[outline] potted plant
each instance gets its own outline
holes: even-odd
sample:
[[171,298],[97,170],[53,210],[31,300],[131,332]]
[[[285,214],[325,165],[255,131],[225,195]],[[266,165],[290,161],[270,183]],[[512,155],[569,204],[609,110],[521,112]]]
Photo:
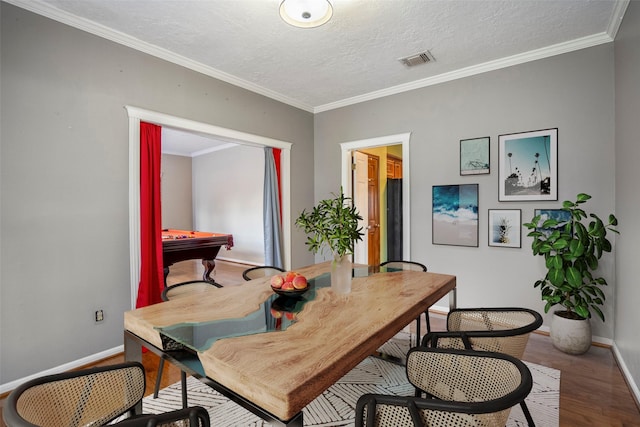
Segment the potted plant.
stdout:
[[351,197],[345,197],[341,187],[339,196],[332,193],[334,198],[322,200],[310,211],[304,210],[294,223],[307,234],[306,244],[311,252],[316,254],[327,249],[332,253],[332,289],[339,293],[350,293],[351,273],[351,256],[354,250],[354,242],[362,239],[363,233],[359,223],[362,219],[355,206],[351,202]]
[[[562,210],[568,213],[568,220],[562,221],[537,215],[528,223],[522,224],[530,231],[527,235],[533,238],[531,247],[534,255],[544,256],[547,272],[545,277],[535,282],[534,287],[540,287],[542,300],[546,301],[545,314],[552,306],[559,305],[563,308],[555,311],[552,320],[550,335],[554,346],[562,351],[572,354],[581,354],[587,351],[591,344],[591,330],[589,320],[594,313],[604,322],[604,315],[600,307],[604,304],[605,296],[601,288],[607,285],[607,281],[602,277],[595,277],[594,273],[598,268],[600,258],[606,252],[611,252],[612,246],[607,237],[607,231],[619,233],[614,227],[618,224],[616,217],[610,213],[607,225],[594,213],[587,213],[581,206],[591,198],[589,194],[579,193],[575,202],[564,200]],[[574,332],[568,331],[569,336],[565,336],[566,329],[575,327],[579,329]],[[586,225],[583,220],[590,221]]]

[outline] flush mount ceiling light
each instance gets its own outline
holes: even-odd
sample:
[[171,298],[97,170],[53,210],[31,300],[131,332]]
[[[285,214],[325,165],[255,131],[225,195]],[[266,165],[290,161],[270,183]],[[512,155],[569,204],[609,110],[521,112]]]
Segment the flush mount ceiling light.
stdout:
[[297,27],[306,28],[310,28],[317,27],[326,23],[331,19],[333,12],[331,4],[328,0],[283,0],[280,5],[280,15],[283,20],[289,24]]

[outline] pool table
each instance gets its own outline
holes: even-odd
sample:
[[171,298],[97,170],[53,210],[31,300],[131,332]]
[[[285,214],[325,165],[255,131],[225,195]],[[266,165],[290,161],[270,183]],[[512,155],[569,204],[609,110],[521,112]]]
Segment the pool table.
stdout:
[[166,279],[169,273],[169,267],[176,262],[192,259],[202,259],[202,263],[205,268],[203,275],[203,280],[216,284],[214,280],[210,275],[215,266],[215,259],[221,247],[224,246],[229,250],[233,245],[233,238],[231,234],[215,233],[183,230],[171,229],[163,229],[162,234],[163,261],[165,286],[166,284]]

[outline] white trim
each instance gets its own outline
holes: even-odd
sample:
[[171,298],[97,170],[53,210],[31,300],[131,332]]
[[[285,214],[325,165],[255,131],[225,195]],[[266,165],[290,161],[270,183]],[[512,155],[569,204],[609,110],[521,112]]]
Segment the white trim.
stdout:
[[318,113],[388,96],[430,86],[508,67],[570,52],[611,42],[614,40],[606,33],[589,36],[512,56],[471,66],[434,76],[391,87],[327,104],[314,107],[313,112]]
[[140,118],[132,117],[129,111],[129,217],[129,232],[130,264],[131,308],[134,309],[136,305],[140,275],[140,181]]
[[326,111],[375,99],[495,70],[611,42],[614,40],[630,0],[617,0],[608,25],[606,32],[588,36],[500,59],[472,66],[412,82],[314,107],[300,101],[229,74],[145,42],[87,19],[81,18],[56,8],[39,0],[1,0],[6,2],[57,21],[109,40],[228,83],[265,96],[303,110],[314,113]]
[[139,179],[140,174],[139,131],[140,120],[162,126],[169,126],[173,128],[202,134],[232,141],[240,145],[248,145],[258,147],[271,147],[281,149],[281,176],[284,259],[284,268],[288,270],[291,265],[291,233],[290,154],[292,143],[238,131],[230,129],[130,106],[125,106],[129,117],[129,204],[130,248],[131,307],[135,309],[140,272],[140,211],[139,200],[140,196]]
[[24,377],[4,384],[0,384],[0,394],[10,392],[22,384],[33,379],[48,375],[56,374],[65,372],[88,365],[93,363],[124,352],[124,344],[95,354],[77,360]]
[[614,41],[618,31],[629,4],[631,0],[617,0],[613,11],[611,17],[609,24],[607,28],[607,33],[613,41]]
[[93,21],[83,18],[61,10],[39,0],[2,0],[11,4],[100,37],[181,66],[225,82],[309,112],[313,110],[312,106],[269,89],[203,64],[141,40]]
[[405,259],[410,259],[410,239],[411,235],[410,230],[410,166],[409,145],[411,133],[405,133],[373,138],[340,143],[341,151],[341,183],[344,194],[348,197],[352,197],[352,181],[351,158],[351,152],[360,149],[393,145],[402,145],[403,167],[403,178],[402,182],[403,202],[403,255]]
[[640,405],[640,390],[637,383],[636,383],[632,374],[628,368],[617,346],[614,341],[612,346],[612,350],[617,363],[628,385],[637,405]]

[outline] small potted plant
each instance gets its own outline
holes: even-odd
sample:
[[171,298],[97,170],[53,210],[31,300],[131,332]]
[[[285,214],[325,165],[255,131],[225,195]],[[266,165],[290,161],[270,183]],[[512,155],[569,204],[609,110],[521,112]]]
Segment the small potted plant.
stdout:
[[333,260],[331,274],[332,289],[339,293],[350,293],[351,273],[351,256],[354,250],[354,244],[356,240],[362,240],[363,233],[359,223],[362,219],[356,208],[351,202],[351,198],[345,196],[341,188],[339,195],[333,194],[334,198],[322,200],[308,213],[305,209],[296,220],[295,224],[307,234],[306,244],[311,252],[316,254],[327,249],[331,252]]
[[[607,281],[602,277],[595,277],[594,272],[598,269],[599,261],[603,254],[612,250],[612,246],[607,237],[607,231],[619,233],[614,227],[618,224],[616,217],[610,213],[607,225],[594,213],[587,214],[581,206],[591,198],[589,194],[579,193],[575,202],[564,200],[562,210],[568,213],[569,219],[565,222],[537,215],[528,223],[523,224],[529,231],[528,236],[533,237],[532,246],[533,255],[544,256],[547,272],[545,277],[535,282],[534,287],[540,287],[542,299],[547,302],[544,309],[547,313],[552,306],[559,305],[563,308],[555,311],[552,320],[550,335],[554,346],[562,351],[572,354],[581,354],[587,351],[591,344],[591,329],[589,320],[594,313],[604,322],[604,315],[600,307],[604,304],[605,296],[601,288],[607,285]],[[566,329],[577,327],[576,332]],[[582,223],[583,219],[588,220],[588,224]]]

